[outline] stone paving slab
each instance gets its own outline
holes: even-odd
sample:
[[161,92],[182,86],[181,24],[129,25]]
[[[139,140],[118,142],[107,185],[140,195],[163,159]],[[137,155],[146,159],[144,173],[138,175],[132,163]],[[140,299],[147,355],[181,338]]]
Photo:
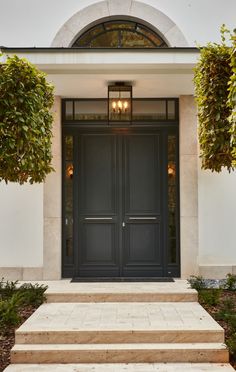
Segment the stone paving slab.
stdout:
[[163,343],[176,342],[224,342],[224,331],[198,303],[181,302],[177,303],[172,302],[168,303],[131,303],[51,303],[41,305],[36,311],[16,332],[16,343],[34,344],[65,343],[118,343],[159,342]]
[[17,331],[17,333],[25,331],[37,331],[82,330],[88,331],[93,330],[177,330],[185,329],[186,330],[214,330],[223,331],[219,324],[197,303],[177,303],[172,302],[168,303],[67,303],[48,303],[41,305],[35,312]]
[[55,364],[51,365],[47,364],[23,364],[11,365],[5,369],[5,372],[232,372],[235,370],[228,364],[197,363],[192,364],[190,363],[157,363],[153,364],[148,364],[65,364]]

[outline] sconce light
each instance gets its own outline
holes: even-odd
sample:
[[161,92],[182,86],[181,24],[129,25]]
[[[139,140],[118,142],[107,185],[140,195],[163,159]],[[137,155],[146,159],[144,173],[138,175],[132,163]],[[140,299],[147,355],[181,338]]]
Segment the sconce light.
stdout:
[[168,166],[168,175],[171,176],[175,176],[176,171],[175,166],[175,164],[173,163],[169,163]]
[[66,176],[71,179],[73,178],[73,165],[71,164],[69,164],[66,169]]
[[124,83],[118,82],[116,83],[108,86],[108,95],[109,121],[131,121],[132,115],[132,86]]

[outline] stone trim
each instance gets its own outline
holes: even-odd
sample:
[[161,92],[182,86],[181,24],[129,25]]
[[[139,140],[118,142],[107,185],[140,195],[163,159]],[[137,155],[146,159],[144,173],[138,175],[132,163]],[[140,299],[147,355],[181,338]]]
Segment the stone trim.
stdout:
[[44,207],[43,205],[44,213],[44,236],[43,259],[43,279],[46,280],[61,279],[61,275],[62,233],[62,193],[61,188],[62,182],[61,180],[62,176],[61,161],[62,157],[61,142],[61,136],[62,132],[61,125],[61,98],[55,95],[53,110],[54,115],[53,130],[53,137],[52,146],[53,160],[52,165],[55,171],[49,174],[46,179],[44,186]]
[[20,280],[30,281],[39,280],[43,280],[43,268],[41,267],[29,267],[25,268],[19,267],[0,267],[0,278],[4,278],[6,280],[13,280],[11,281]]
[[179,132],[180,139],[179,141],[180,171],[180,243],[181,265],[181,278],[185,278],[198,273],[198,151],[197,128],[197,113],[193,95],[187,96],[180,96],[179,101],[180,123]]
[[150,24],[160,34],[170,47],[185,47],[189,45],[184,35],[177,25],[166,15],[152,6],[136,0],[103,0],[82,9],[75,14],[68,20],[64,24],[57,33],[51,44],[52,47],[70,47],[76,38],[89,27],[94,24],[99,20],[105,20],[110,17],[132,17],[144,21],[147,25]]
[[226,275],[229,273],[235,275],[236,275],[236,264],[234,265],[199,265],[199,275],[203,276],[204,278],[211,279],[225,279]]

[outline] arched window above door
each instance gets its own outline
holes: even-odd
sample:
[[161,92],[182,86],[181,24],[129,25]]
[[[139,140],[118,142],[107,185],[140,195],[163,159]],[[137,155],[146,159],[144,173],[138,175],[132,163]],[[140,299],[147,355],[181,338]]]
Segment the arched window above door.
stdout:
[[155,32],[148,27],[138,22],[133,21],[121,20],[113,20],[100,23],[90,28],[76,39],[72,46],[72,47],[95,48],[160,48],[168,46],[164,40]]

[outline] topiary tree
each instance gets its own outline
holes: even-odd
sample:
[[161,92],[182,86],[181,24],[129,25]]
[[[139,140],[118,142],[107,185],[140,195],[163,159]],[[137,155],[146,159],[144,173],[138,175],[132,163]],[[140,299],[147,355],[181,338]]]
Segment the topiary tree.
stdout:
[[220,172],[224,166],[230,171],[234,168],[236,158],[235,155],[235,143],[232,139],[232,120],[233,99],[234,94],[232,91],[230,100],[228,87],[230,79],[232,79],[232,88],[233,84],[231,57],[232,49],[226,44],[225,33],[228,32],[223,25],[221,29],[222,40],[222,44],[209,43],[204,47],[200,48],[200,59],[196,66],[194,78],[196,98],[198,106],[199,130],[200,156],[202,160],[202,168],[213,171]]
[[52,107],[54,99],[53,92],[53,86],[46,81],[46,75],[25,59],[21,59],[16,56],[11,57],[7,57],[5,62],[0,63],[0,180],[15,182],[22,184],[26,182],[34,183],[44,181],[47,174],[53,170],[51,165],[52,155],[51,150],[52,128],[53,116],[50,110]]

